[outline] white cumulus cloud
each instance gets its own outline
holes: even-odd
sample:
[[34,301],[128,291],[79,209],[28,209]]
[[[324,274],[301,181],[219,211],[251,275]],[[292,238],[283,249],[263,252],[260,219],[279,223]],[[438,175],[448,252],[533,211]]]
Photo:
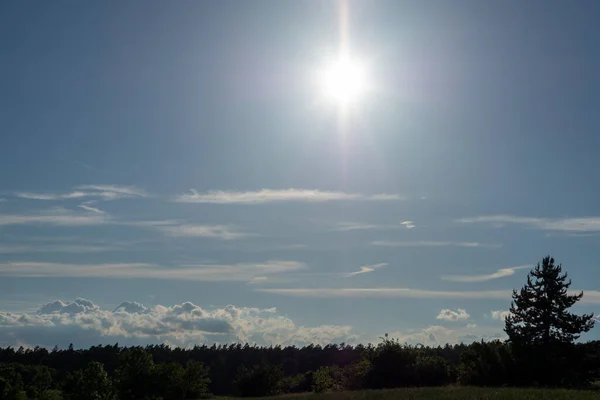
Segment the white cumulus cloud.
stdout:
[[466,311],[466,310],[458,308],[456,311],[448,309],[442,309],[436,318],[436,319],[440,320],[453,321],[465,320],[469,318],[470,316]]
[[105,344],[140,345],[158,343],[181,346],[191,346],[203,343],[221,343],[246,342],[264,345],[298,345],[355,342],[358,336],[353,333],[350,326],[324,325],[309,327],[296,325],[291,319],[277,313],[275,308],[258,309],[260,308],[228,306],[214,309],[203,308],[190,302],[169,306],[157,305],[149,307],[137,302],[123,302],[113,311],[103,309],[88,300],[80,298],[70,302],[58,300],[41,306],[36,314],[0,312],[0,344],[14,346],[22,343],[47,347],[58,345],[65,348],[71,342],[77,347],[87,347],[101,343]]
[[503,321],[510,315],[510,311],[502,310],[498,310],[494,311],[491,311],[491,315],[492,319],[496,320],[500,320]]

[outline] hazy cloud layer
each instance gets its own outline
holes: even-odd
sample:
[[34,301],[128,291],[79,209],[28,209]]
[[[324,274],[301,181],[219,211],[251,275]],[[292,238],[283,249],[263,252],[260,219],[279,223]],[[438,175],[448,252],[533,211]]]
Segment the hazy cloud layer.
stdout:
[[156,220],[154,221],[145,221],[123,222],[124,225],[155,229],[169,236],[180,237],[200,237],[213,238],[225,240],[231,240],[258,235],[245,232],[235,227],[227,225],[209,225],[185,223],[177,220]]
[[502,227],[511,224],[521,225],[533,228],[552,231],[585,232],[600,232],[600,217],[557,218],[545,218],[525,217],[509,215],[494,215],[490,216],[482,216],[458,219],[457,222],[467,224],[488,224],[497,227]]
[[374,201],[379,201],[402,200],[401,196],[397,194],[378,194],[370,195],[332,191],[309,190],[303,189],[286,189],[280,190],[262,189],[257,191],[209,191],[204,193],[200,193],[194,190],[187,194],[182,194],[175,197],[175,202],[192,203],[240,204],[260,204],[274,202],[292,201],[299,202],[321,202],[351,200]]
[[97,198],[103,200],[114,200],[122,198],[141,197],[148,197],[148,195],[145,191],[134,186],[108,185],[83,185],[75,188],[73,191],[65,193],[45,193],[23,192],[15,193],[15,196],[23,199],[52,201],[73,199],[90,198]]
[[502,278],[514,275],[517,270],[527,269],[531,269],[533,267],[530,265],[525,265],[521,266],[518,266],[498,269],[496,272],[490,274],[474,275],[446,275],[441,277],[442,280],[457,282],[471,283],[487,281],[495,279]]
[[441,310],[436,319],[440,320],[453,321],[466,320],[471,316],[465,311],[467,310],[461,309],[460,308],[455,311],[454,310],[446,309]]
[[442,346],[448,343],[452,344],[459,343],[463,343],[467,344],[477,341],[486,340],[486,341],[498,339],[502,340],[506,338],[505,333],[495,327],[489,328],[478,327],[474,324],[467,324],[466,326],[449,328],[435,325],[419,330],[393,332],[388,335],[393,338],[397,338],[400,342],[415,345],[421,344],[427,346]]
[[39,225],[62,226],[84,226],[105,224],[110,221],[110,217],[104,214],[92,213],[77,213],[70,210],[59,208],[41,211],[37,213],[19,214],[0,214],[0,226],[17,225]]
[[123,251],[127,249],[126,247],[114,245],[72,244],[9,244],[5,245],[0,245],[0,254],[16,254],[39,253],[96,253],[114,251]]
[[268,289],[257,289],[257,291],[281,295],[303,297],[340,298],[410,298],[433,299],[490,299],[505,300],[510,299],[512,291],[508,290],[474,291],[441,291],[420,289],[404,288],[320,288],[316,289],[312,288],[272,288]]
[[391,247],[454,247],[477,248],[497,248],[502,246],[499,244],[493,244],[474,242],[465,242],[443,241],[396,241],[378,240],[376,241],[372,241],[370,244],[374,246]]
[[215,264],[191,264],[168,267],[145,263],[115,263],[93,264],[74,264],[43,262],[10,262],[0,263],[0,276],[41,277],[77,277],[100,278],[128,278],[151,279],[191,280],[204,281],[249,281],[256,277],[279,274],[303,269],[307,266],[301,262],[291,261],[268,261],[261,263]]
[[[329,298],[409,298],[432,299],[484,299],[510,301],[512,293],[511,289],[501,290],[473,291],[445,291],[407,288],[272,288],[266,289],[260,288],[256,291],[287,296],[304,297]],[[600,304],[600,291],[590,290],[585,290],[581,304]],[[578,293],[579,291],[573,289],[572,293]]]
[[390,225],[374,224],[355,222],[343,221],[345,222],[338,222],[332,230],[340,232],[346,232],[358,230],[384,230],[399,229],[402,227],[399,225]]
[[113,311],[103,309],[85,299],[77,299],[71,302],[56,301],[43,305],[35,314],[0,312],[0,346],[35,345],[50,347],[57,345],[65,348],[71,342],[77,347],[87,347],[101,343],[119,343],[123,345],[133,345],[153,343],[163,343],[180,346],[192,346],[196,344],[246,342],[264,345],[298,345],[355,342],[357,338],[349,326],[323,325],[314,327],[297,326],[291,319],[278,314],[275,308],[262,309],[246,307],[229,306],[208,310],[189,302],[171,306],[156,305],[151,307],[135,302],[123,302]]

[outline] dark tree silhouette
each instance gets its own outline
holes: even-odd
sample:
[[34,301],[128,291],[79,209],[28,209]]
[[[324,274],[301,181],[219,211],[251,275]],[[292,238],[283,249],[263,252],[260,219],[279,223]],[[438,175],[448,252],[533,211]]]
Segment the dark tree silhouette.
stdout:
[[520,381],[516,384],[526,384],[535,383],[550,386],[576,386],[588,383],[591,378],[589,370],[581,361],[585,359],[585,354],[580,354],[581,348],[572,344],[584,332],[589,331],[594,325],[593,314],[577,315],[569,312],[570,308],[583,298],[583,293],[569,294],[568,290],[571,285],[567,273],[562,273],[562,266],[555,264],[555,260],[548,255],[528,274],[527,282],[519,292],[513,290],[513,300],[510,310],[510,314],[505,321],[505,331],[509,338],[518,371],[516,375]]
[[562,268],[561,264],[556,265],[554,259],[549,256],[543,259],[528,275],[526,285],[518,292],[514,290],[510,313],[505,322],[505,330],[511,342],[516,344],[548,346],[553,343],[570,343],[579,338],[581,333],[590,331],[594,325],[593,315],[584,314],[580,316],[571,313],[567,311],[583,297],[583,292],[572,295],[568,294],[568,290],[571,285],[567,273],[562,274]]

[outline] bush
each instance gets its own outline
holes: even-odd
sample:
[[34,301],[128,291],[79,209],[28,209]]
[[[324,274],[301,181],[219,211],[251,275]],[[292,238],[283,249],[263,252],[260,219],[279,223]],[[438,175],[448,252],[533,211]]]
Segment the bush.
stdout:
[[334,380],[332,376],[332,372],[330,367],[320,367],[312,376],[312,390],[316,393],[320,393],[332,390],[334,386]]
[[281,392],[281,382],[283,378],[283,372],[281,366],[262,366],[256,365],[249,369],[242,365],[238,370],[235,381],[236,390],[238,395],[244,397],[254,397],[276,395]]
[[46,390],[42,392],[41,392],[37,398],[37,400],[62,400],[63,398],[61,391],[57,390]]

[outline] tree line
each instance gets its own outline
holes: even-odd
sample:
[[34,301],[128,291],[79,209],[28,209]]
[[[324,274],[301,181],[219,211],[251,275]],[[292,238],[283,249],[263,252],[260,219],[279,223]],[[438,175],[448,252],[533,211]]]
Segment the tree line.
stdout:
[[583,295],[567,292],[571,282],[552,258],[547,257],[531,271],[523,288],[514,292],[511,312],[505,323],[508,340],[432,347],[407,345],[386,336],[376,345],[311,345],[303,347],[259,346],[246,344],[212,345],[199,345],[192,348],[174,348],[164,345],[125,348],[118,345],[95,346],[83,350],[54,348],[51,352],[44,348],[24,349],[0,348],[0,399],[67,399],[122,400],[163,399],[167,400],[207,398],[213,395],[260,396],[315,391],[350,390],[443,385],[452,384],[490,386],[545,386],[584,387],[600,377],[600,341],[577,343],[580,334],[593,328],[593,315],[575,315],[568,311]]

